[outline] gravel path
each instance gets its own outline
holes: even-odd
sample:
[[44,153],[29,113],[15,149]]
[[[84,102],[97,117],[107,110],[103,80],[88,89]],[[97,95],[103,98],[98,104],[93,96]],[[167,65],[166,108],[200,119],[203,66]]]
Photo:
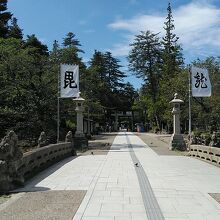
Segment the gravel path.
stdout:
[[77,191],[69,190],[64,190],[58,191],[59,190],[55,191],[31,192],[26,193],[22,193],[17,197],[12,199],[7,206],[7,201],[4,205],[6,206],[4,209],[0,209],[1,220],[43,220],[72,220],[73,216],[74,216],[86,193],[86,191],[82,191],[76,190]]
[[187,155],[187,152],[173,151],[169,150],[169,144],[171,135],[163,134],[145,133],[135,133],[138,137],[142,139],[151,149],[159,155],[167,155],[180,156]]

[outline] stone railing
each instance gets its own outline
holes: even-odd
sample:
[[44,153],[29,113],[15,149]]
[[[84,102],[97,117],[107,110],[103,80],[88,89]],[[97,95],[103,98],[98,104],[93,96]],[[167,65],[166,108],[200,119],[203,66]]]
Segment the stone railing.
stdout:
[[21,160],[21,164],[18,169],[18,172],[23,176],[25,180],[30,177],[34,175],[37,172],[46,168],[52,164],[59,161],[60,160],[69,156],[73,155],[73,147],[71,143],[69,142],[64,142],[66,143],[61,143],[48,145],[41,148],[38,148],[29,152],[25,153],[24,154]]
[[196,157],[210,162],[216,165],[220,166],[220,148],[206,146],[198,145],[191,145],[190,148],[190,156]]
[[38,172],[63,159],[71,155],[75,156],[76,152],[74,149],[73,142],[70,134],[66,137],[66,142],[62,143],[48,145],[43,147],[39,147],[35,149],[24,154],[23,155],[21,151],[18,146],[18,138],[14,131],[10,131],[2,140],[0,143],[0,194],[4,193],[24,184],[25,180],[26,180],[34,175]]

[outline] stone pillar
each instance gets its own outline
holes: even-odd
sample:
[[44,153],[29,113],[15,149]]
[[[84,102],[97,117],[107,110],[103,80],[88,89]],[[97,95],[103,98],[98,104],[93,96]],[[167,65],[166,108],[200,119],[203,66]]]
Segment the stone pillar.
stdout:
[[94,123],[95,122],[91,121],[90,126],[91,130],[90,131],[91,134],[94,134]]
[[88,123],[87,129],[87,133],[88,137],[91,137],[91,122],[88,118],[88,122],[87,125]]
[[82,98],[77,98],[76,100],[75,98],[76,104],[76,110],[75,108],[77,115],[77,129],[75,135],[76,136],[80,136],[78,137],[85,136],[83,130],[83,105],[84,99]]
[[[180,130],[180,110],[178,110],[176,109],[176,111],[174,107],[172,112],[173,114],[173,122],[174,120],[173,127],[174,125],[173,129],[173,133],[175,134],[179,134],[181,133]],[[176,108],[178,106],[178,104],[176,104]]]
[[177,93],[175,93],[174,98],[170,103],[173,104],[173,108],[172,112],[173,116],[173,133],[171,137],[170,146],[170,150],[176,150],[174,149],[181,150],[186,150],[186,144],[184,140],[183,135],[181,135],[180,122],[180,103],[183,103],[183,101],[179,99],[177,99]]
[[118,131],[118,113],[116,109],[115,113],[115,117],[114,130],[117,131]]
[[88,146],[88,141],[83,131],[83,112],[84,108],[83,107],[83,102],[86,100],[79,96],[78,98],[74,99],[74,100],[76,103],[76,110],[75,108],[77,115],[77,129],[74,136],[74,148],[77,149],[82,149]]
[[69,131],[66,136],[65,138],[65,142],[71,142],[72,152],[71,151],[72,155],[72,156],[76,156],[77,154],[75,148],[74,150],[74,145],[72,131]]
[[18,146],[18,138],[14,131],[10,131],[2,140],[0,143],[0,194],[3,193],[7,192],[17,187],[18,186],[22,186],[24,182],[24,175],[20,169],[19,169],[22,165],[22,159],[23,155]]

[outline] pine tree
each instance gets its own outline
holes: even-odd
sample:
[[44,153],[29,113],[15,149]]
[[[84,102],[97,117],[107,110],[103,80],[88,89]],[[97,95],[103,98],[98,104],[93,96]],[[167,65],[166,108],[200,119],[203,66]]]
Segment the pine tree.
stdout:
[[[148,31],[145,32],[142,32],[138,35],[136,37],[134,41],[131,45],[132,48],[129,54],[129,65],[130,71],[134,72],[137,76],[143,79],[145,83],[143,87],[145,96],[148,101],[148,112],[150,115],[152,122],[154,122],[159,126],[160,121],[159,117],[159,113],[156,107],[159,87],[159,83],[161,76],[161,67],[162,61],[161,56],[162,50],[160,41],[158,35]],[[146,107],[145,110],[146,112]]]
[[21,39],[23,38],[22,29],[21,30],[17,23],[17,20],[14,16],[11,21],[11,25],[9,27],[8,37],[17,38],[17,39]]
[[129,110],[130,111],[132,110],[132,106],[135,100],[135,98],[139,97],[138,96],[137,92],[131,83],[130,84],[129,82],[125,84],[122,93],[124,97],[124,102],[123,104],[126,112],[127,111]]
[[100,79],[103,80],[104,80],[106,76],[106,72],[104,63],[105,63],[104,57],[102,52],[95,50],[95,51],[92,58],[91,59],[90,63],[90,67],[94,68],[98,74]]
[[157,98],[158,103],[157,107],[160,113],[163,124],[170,124],[170,115],[166,113],[169,112],[169,106],[170,108],[169,102],[173,97],[174,93],[178,93],[181,94],[181,87],[179,84],[180,79],[182,79],[182,75],[185,73],[182,71],[183,67],[183,59],[181,51],[182,50],[178,42],[179,38],[173,33],[175,29],[173,16],[172,13],[171,3],[168,4],[166,21],[164,23],[165,36],[163,38],[161,43],[163,47],[162,56],[163,65],[162,66],[162,81],[161,79],[159,85],[158,100]]
[[0,0],[0,37],[5,38],[7,37],[9,29],[8,25],[8,21],[11,19],[12,15],[10,12],[6,12],[7,10],[7,0]]
[[90,62],[91,67],[95,68],[101,80],[106,83],[106,84],[112,91],[115,90],[115,91],[123,87],[124,83],[122,82],[125,75],[120,69],[122,67],[119,63],[119,60],[115,58],[114,58],[110,52],[107,52],[103,53],[99,51],[95,51],[95,52]]
[[57,40],[54,40],[53,45],[52,51],[50,51],[50,60],[51,64],[58,65],[59,65],[61,57],[61,52],[59,44]]
[[63,40],[63,44],[64,48],[62,48],[58,51],[61,53],[61,58],[60,63],[64,63],[73,64],[79,65],[79,67],[81,70],[86,68],[85,64],[82,62],[82,58],[79,55],[79,53],[84,53],[84,51],[79,48],[81,45],[79,40],[77,39],[75,39],[75,34],[74,34],[71,32],[69,32]]
[[169,2],[167,10],[168,14],[165,22],[163,23],[165,24],[164,29],[166,33],[165,34],[162,41],[163,49],[163,73],[165,78],[168,77],[172,77],[176,74],[180,72],[180,69],[183,64],[183,59],[181,51],[182,50],[179,44],[178,45],[178,40],[179,38],[172,32],[175,30],[174,21],[172,14],[171,4]]
[[53,47],[52,51],[56,53],[57,53],[57,52],[59,48],[59,44],[57,40],[54,40]]
[[120,62],[118,59],[114,58],[110,52],[105,52],[103,56],[104,58],[106,74],[106,81],[111,89],[116,91],[121,89],[124,86],[123,79],[125,77],[125,73],[123,73],[120,69],[122,66],[118,63]]
[[129,59],[129,66],[130,70],[136,74],[140,78],[144,79],[145,83],[149,90],[149,93],[154,101],[156,101],[156,99],[158,88],[158,83],[161,76],[161,45],[159,41],[158,34],[155,34],[149,31],[145,31],[147,32],[141,32],[141,34],[137,35],[134,41],[131,45],[132,48],[129,54],[128,61]]
[[49,55],[47,46],[43,44],[42,43],[34,34],[32,35],[27,35],[27,38],[24,44],[24,47],[27,48],[32,48],[32,51],[30,51],[31,53],[37,55],[35,54],[45,55]]
[[[125,74],[120,70],[121,66],[118,59],[114,58],[110,52],[107,52],[103,53],[99,51],[95,51],[92,58],[90,62],[90,66],[89,68],[93,70],[94,81],[90,83],[94,83],[97,85],[95,89],[97,93],[97,96],[100,101],[101,105],[110,108],[115,108],[118,106],[118,102],[119,96],[117,96],[123,88],[124,85],[123,80],[124,76],[125,78]],[[99,91],[96,90],[98,89]]]
[[79,41],[79,40],[75,38],[77,36],[74,33],[70,32],[69,32],[63,40],[63,46],[67,48],[74,48],[78,54],[78,52],[80,52],[84,53],[84,51],[78,48],[82,46]]

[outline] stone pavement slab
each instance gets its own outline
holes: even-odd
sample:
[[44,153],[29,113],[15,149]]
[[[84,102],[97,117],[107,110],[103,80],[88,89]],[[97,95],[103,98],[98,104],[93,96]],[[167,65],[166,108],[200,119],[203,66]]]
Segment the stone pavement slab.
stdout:
[[78,151],[78,156],[79,154],[83,156],[92,154],[97,155],[106,155],[108,152],[117,134],[117,132],[112,132],[110,133],[104,133],[97,135],[93,136],[91,140],[89,140],[89,145],[85,152],[79,153]]
[[86,197],[88,194],[87,200],[84,200],[76,214],[73,220],[87,220],[92,219],[96,220],[107,219],[112,219],[116,220],[125,219],[129,220],[133,219],[146,220],[147,218],[145,208],[143,202],[138,179],[136,174],[135,167],[130,155],[130,150],[124,133],[120,133],[115,139],[101,169],[96,182],[93,189],[88,189]]
[[106,155],[89,155],[87,156],[81,156],[76,158],[70,157],[52,166],[39,174],[26,183],[25,187],[16,190],[17,192],[21,191],[22,192],[36,191],[55,190],[87,190],[93,183],[95,176],[106,157]]
[[[139,159],[147,175],[156,197],[164,215],[165,219],[195,219],[195,215],[199,219],[211,219],[216,220],[220,219],[220,205],[207,193],[216,193],[220,192],[220,169],[214,166],[190,157],[182,156],[161,156],[155,153],[153,150],[146,146],[146,148],[140,148],[135,151],[136,155]],[[138,145],[144,144],[142,140],[132,135],[133,141]]]

